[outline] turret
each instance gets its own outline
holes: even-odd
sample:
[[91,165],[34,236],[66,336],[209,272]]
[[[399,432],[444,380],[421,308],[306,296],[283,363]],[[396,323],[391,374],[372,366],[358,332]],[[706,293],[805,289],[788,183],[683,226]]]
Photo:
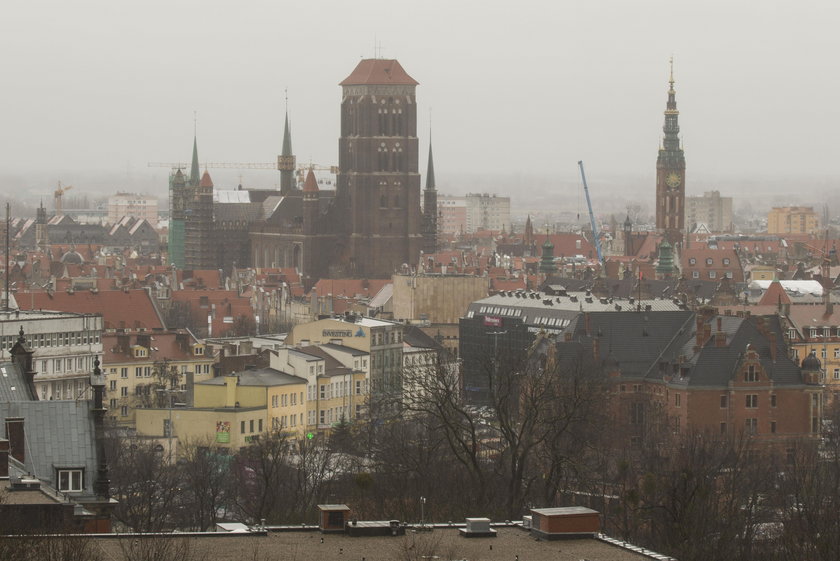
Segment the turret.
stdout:
[[317,233],[317,226],[319,213],[320,197],[320,191],[313,170],[309,169],[303,188],[303,230],[304,234],[313,234]]

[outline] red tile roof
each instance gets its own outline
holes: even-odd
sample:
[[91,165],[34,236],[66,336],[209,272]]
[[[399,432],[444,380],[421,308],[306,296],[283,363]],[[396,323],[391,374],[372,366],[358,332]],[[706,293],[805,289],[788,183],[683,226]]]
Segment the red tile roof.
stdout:
[[146,290],[138,289],[135,290],[104,290],[93,292],[89,290],[80,290],[73,293],[63,292],[20,292],[15,296],[21,309],[61,311],[85,314],[102,314],[105,328],[146,329],[165,328],[163,320],[156,306]]
[[362,59],[350,75],[340,83],[341,86],[358,85],[389,85],[393,84],[406,85],[418,85],[418,82],[408,75],[397,60],[377,59]]
[[209,187],[213,187],[213,183],[208,171],[205,170],[203,174],[200,182],[199,187],[203,187],[205,188]]
[[310,169],[307,175],[302,192],[319,192],[319,190],[315,176],[315,175],[312,169]]
[[778,280],[774,280],[770,285],[758,303],[758,305],[767,305],[790,304],[791,300]]

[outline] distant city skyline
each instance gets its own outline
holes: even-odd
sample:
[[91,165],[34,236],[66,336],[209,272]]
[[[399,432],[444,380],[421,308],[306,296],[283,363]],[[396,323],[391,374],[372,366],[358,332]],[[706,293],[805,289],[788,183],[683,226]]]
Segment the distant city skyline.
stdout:
[[[4,60],[4,133],[0,138],[0,180],[7,191],[21,186],[36,189],[26,179],[29,174],[69,181],[92,174],[138,179],[141,189],[157,176],[163,191],[168,170],[146,168],[147,162],[188,160],[196,111],[199,148],[203,161],[272,162],[280,151],[287,89],[295,153],[299,162],[337,164],[339,83],[362,57],[396,58],[420,84],[417,90],[420,145],[428,145],[430,120],[434,129],[438,185],[445,191],[449,175],[547,176],[560,183],[577,181],[576,160],[585,159],[592,182],[651,181],[644,201],[653,202],[656,152],[661,141],[670,55],[674,55],[677,99],[687,164],[686,192],[697,195],[717,180],[737,182],[776,178],[836,180],[835,157],[840,111],[834,101],[840,85],[832,58],[840,42],[832,27],[840,9],[824,0],[799,6],[787,3],[709,2],[694,6],[655,0],[629,4],[616,0],[574,5],[529,2],[511,10],[509,3],[491,2],[479,6],[429,2],[401,9],[388,2],[320,2],[315,5],[283,5],[264,1],[238,6],[213,1],[177,3],[155,1],[118,7],[108,2],[93,0],[73,5],[52,1],[15,5],[0,27],[0,47],[13,55]],[[272,174],[242,171],[255,185],[270,186]],[[220,172],[226,187],[240,172]],[[698,189],[705,177],[711,184]]]

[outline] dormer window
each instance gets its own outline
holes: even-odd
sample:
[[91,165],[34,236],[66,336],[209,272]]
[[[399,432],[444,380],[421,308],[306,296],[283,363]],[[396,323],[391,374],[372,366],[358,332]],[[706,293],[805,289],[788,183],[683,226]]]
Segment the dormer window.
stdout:
[[83,469],[59,469],[57,472],[57,487],[60,492],[79,492],[83,491]]
[[194,354],[197,356],[203,356],[204,354],[204,347],[200,345],[196,345],[194,348]]
[[745,382],[754,382],[758,381],[758,374],[755,365],[748,365],[747,369],[745,373]]

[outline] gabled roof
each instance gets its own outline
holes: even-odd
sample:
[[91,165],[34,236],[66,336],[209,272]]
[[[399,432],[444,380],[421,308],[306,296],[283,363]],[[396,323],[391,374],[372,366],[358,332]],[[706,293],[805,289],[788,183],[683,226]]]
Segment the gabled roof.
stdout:
[[398,61],[393,59],[362,59],[350,75],[340,83],[341,86],[358,85],[418,85],[419,83],[406,73]]
[[778,280],[774,280],[767,289],[758,303],[758,305],[769,305],[790,304],[791,300]]

